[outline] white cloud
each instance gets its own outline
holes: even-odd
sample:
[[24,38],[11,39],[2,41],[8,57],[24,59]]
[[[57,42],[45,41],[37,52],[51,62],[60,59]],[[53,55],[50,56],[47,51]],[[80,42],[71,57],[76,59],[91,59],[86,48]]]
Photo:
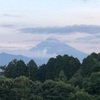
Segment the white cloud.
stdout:
[[31,52],[31,53],[33,56],[33,58],[45,58],[56,57],[58,55],[54,53],[55,54],[49,54],[47,53],[47,49],[43,49],[45,50]]

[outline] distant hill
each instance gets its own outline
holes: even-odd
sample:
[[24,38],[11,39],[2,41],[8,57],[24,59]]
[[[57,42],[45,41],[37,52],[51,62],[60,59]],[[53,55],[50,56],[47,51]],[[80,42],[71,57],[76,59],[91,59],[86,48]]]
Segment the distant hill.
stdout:
[[87,57],[88,54],[85,53],[70,46],[56,39],[52,38],[49,38],[45,40],[40,43],[34,47],[29,50],[32,52],[43,52],[44,50],[45,54],[46,57],[42,58],[41,59],[41,54],[40,57],[34,58],[37,63],[41,63],[41,60],[43,65],[43,62],[46,62],[48,57],[49,58],[51,57],[49,56],[54,57],[58,55],[62,55],[67,54],[70,56],[77,57],[81,62],[83,59],[83,58]]
[[21,55],[14,55],[5,53],[1,53],[0,56],[0,65],[6,65],[11,61],[14,59],[21,60],[22,60],[26,63],[28,63],[29,62],[31,58],[26,57]]

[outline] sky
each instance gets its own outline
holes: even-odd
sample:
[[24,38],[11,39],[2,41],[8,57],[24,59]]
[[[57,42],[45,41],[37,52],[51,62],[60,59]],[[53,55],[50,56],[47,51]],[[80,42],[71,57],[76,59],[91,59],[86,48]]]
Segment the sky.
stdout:
[[0,0],[0,52],[2,52],[12,50],[27,50],[35,46],[42,41],[48,38],[56,38],[61,41],[71,46],[84,52],[89,53],[95,52],[98,53],[100,52],[100,0]]

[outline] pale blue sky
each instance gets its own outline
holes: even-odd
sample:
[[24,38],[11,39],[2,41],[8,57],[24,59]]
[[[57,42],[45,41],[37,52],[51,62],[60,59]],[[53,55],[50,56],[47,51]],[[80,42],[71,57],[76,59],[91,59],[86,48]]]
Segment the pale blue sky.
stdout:
[[100,25],[100,22],[98,20],[100,17],[100,0],[0,0],[0,19],[3,21],[0,21],[0,22],[5,23],[10,22],[14,23],[18,22],[24,24],[31,24],[35,26],[58,26],[70,25],[77,24],[93,24]]
[[[95,52],[99,52],[100,50],[100,32],[98,31],[97,30],[97,26],[100,26],[100,0],[0,0],[0,41],[1,53],[5,48],[6,50],[11,49],[28,49],[33,46],[34,46],[43,40],[47,38],[52,37],[56,38],[84,52],[88,53]],[[73,32],[73,34],[55,34],[51,33],[45,34],[37,33],[39,34],[27,33],[27,34],[20,31],[20,29],[24,28],[49,27],[59,27],[72,26],[74,25],[93,25],[95,32],[92,34],[88,33],[81,33],[81,30]],[[89,27],[93,28],[91,26],[87,26],[85,27]],[[48,28],[43,28],[46,29]]]

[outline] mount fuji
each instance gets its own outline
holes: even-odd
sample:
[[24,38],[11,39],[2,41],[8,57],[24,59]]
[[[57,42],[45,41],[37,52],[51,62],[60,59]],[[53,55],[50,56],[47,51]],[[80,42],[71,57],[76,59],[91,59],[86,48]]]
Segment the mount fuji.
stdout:
[[[43,62],[46,62],[48,58],[49,59],[51,57],[56,57],[57,55],[61,55],[68,54],[70,56],[77,57],[82,63],[83,58],[85,58],[88,54],[85,53],[70,46],[56,39],[52,38],[49,38],[41,42],[37,45],[29,50],[32,52],[35,52],[39,54],[40,52],[40,55],[38,55],[39,56],[33,59],[37,62],[35,63],[40,63],[41,65],[41,61],[43,65]],[[41,55],[44,54],[43,57]]]

